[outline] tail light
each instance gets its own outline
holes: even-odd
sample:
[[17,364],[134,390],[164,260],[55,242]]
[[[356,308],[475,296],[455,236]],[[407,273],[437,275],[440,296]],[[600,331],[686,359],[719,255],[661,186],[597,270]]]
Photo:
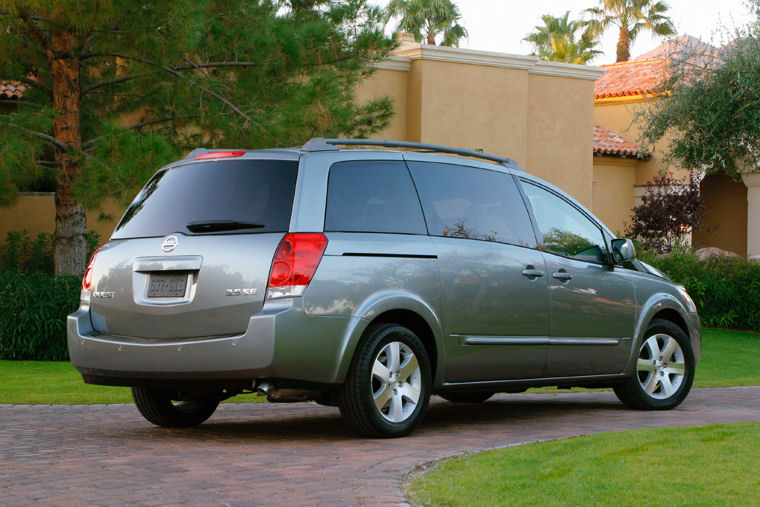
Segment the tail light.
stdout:
[[90,291],[92,283],[92,274],[94,262],[101,247],[100,247],[93,253],[90,259],[84,274],[81,287],[85,291]]
[[288,233],[283,237],[278,246],[273,259],[268,283],[267,294],[268,299],[298,296],[302,295],[305,289],[310,283],[323,255],[328,241],[325,235],[321,233]]
[[198,155],[193,160],[203,160],[210,159],[227,158],[238,157],[243,155],[247,152],[243,151],[217,151],[213,152],[210,152]]

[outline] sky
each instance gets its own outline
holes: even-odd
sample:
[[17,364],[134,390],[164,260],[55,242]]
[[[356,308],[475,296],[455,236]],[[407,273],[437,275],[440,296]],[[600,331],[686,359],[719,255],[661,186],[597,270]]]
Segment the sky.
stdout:
[[[459,7],[463,17],[463,24],[469,33],[469,38],[459,43],[462,48],[526,55],[532,53],[532,46],[521,39],[534,30],[534,26],[542,24],[540,17],[545,13],[558,17],[570,10],[570,19],[578,19],[583,9],[597,5],[599,0],[453,0]],[[738,27],[746,25],[752,18],[744,0],[665,0],[670,7],[669,12],[679,35],[687,34],[718,46],[726,38],[719,26]],[[604,52],[589,63],[593,65],[612,64],[615,60],[618,31],[611,27],[605,34],[600,49]],[[649,31],[644,31],[637,38],[631,50],[632,58],[655,48],[666,39],[651,37]],[[389,0],[372,0],[375,4],[385,6]],[[396,28],[392,21],[389,30]]]

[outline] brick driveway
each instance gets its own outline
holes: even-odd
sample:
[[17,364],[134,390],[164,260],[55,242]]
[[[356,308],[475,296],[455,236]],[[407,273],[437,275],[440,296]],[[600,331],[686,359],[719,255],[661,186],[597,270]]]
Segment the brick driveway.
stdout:
[[760,386],[755,387],[695,390],[677,410],[666,412],[638,412],[625,409],[610,392],[500,395],[481,405],[456,405],[434,398],[422,428],[408,438],[392,440],[356,439],[341,420],[337,409],[310,404],[224,404],[207,423],[195,429],[169,430],[150,426],[131,405],[89,406],[0,406],[0,504],[5,505],[274,505],[395,504],[405,502],[399,488],[401,477],[417,464],[453,454],[531,441],[634,428],[721,423],[740,421],[760,421]]

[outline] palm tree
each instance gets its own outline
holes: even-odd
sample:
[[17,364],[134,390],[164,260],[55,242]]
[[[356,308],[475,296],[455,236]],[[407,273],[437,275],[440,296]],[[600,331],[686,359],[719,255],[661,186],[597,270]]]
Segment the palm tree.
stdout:
[[534,55],[546,60],[578,64],[584,64],[602,52],[593,48],[599,43],[588,30],[584,31],[578,40],[576,40],[576,33],[586,25],[583,21],[569,21],[569,10],[561,17],[555,17],[548,14],[541,16],[544,26],[536,25],[535,30],[523,39],[533,44],[535,48]]
[[675,28],[670,18],[663,14],[670,8],[665,2],[650,0],[599,0],[599,7],[590,8],[585,11],[593,16],[593,19],[587,22],[592,34],[598,36],[611,25],[617,26],[619,30],[619,38],[617,48],[617,62],[628,61],[630,57],[630,46],[642,29],[648,29],[658,35],[665,36],[677,34]]
[[437,36],[442,35],[441,45],[448,46],[458,46],[460,39],[467,37],[467,30],[459,24],[461,14],[458,7],[450,0],[391,0],[386,10],[386,23],[393,17],[400,16],[399,30],[412,33],[416,41],[420,42],[424,39],[427,44],[435,45]]

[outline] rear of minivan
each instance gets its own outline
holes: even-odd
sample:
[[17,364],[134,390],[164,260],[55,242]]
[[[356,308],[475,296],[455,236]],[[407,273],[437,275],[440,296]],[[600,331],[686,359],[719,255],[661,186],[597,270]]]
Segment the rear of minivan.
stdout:
[[[128,208],[109,241],[97,251],[90,262],[83,283],[80,309],[68,318],[70,358],[87,382],[107,385],[198,386],[199,380],[222,387],[234,385],[234,378],[250,389],[250,380],[266,373],[273,360],[275,316],[291,311],[292,297],[302,292],[319,264],[327,242],[323,234],[288,234],[298,173],[299,153],[286,150],[250,152],[207,152],[158,170]],[[271,301],[265,311],[265,300]]]

